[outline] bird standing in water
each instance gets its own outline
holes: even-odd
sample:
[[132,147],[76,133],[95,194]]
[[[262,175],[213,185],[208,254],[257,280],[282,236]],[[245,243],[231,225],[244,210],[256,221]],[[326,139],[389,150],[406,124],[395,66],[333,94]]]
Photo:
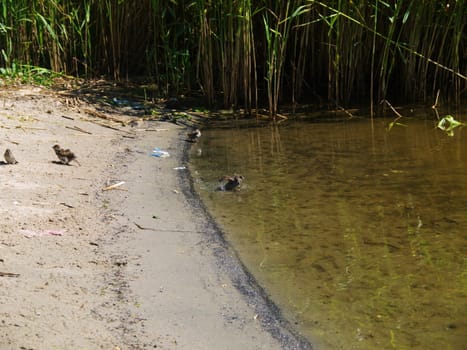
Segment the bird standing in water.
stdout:
[[16,164],[18,163],[14,156],[13,155],[12,151],[10,149],[6,149],[4,153],[4,158],[7,164]]
[[187,134],[188,138],[187,142],[188,141],[193,142],[196,142],[199,137],[200,139],[201,135],[201,131],[198,129],[196,129],[192,132]]
[[61,164],[68,165],[71,161],[75,161],[79,164],[80,164],[77,160],[75,154],[71,151],[68,149],[64,149],[62,148],[57,144],[53,146],[55,153],[59,159]]

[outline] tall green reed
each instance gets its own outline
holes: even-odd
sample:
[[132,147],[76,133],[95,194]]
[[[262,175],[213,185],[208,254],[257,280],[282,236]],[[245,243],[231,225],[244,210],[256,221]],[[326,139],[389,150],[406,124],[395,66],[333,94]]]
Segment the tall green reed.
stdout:
[[201,91],[209,104],[227,107],[242,107],[249,113],[261,106],[267,106],[272,117],[277,114],[281,103],[321,101],[333,106],[349,106],[370,100],[370,105],[384,99],[404,99],[408,101],[432,101],[439,90],[441,100],[460,103],[467,92],[466,26],[467,8],[465,1],[441,2],[402,0],[345,1],[293,0],[289,1],[253,0],[141,0],[136,2],[128,0],[2,0],[0,4],[0,67],[39,66],[77,76],[96,77],[103,75],[116,79],[129,79],[138,75],[155,81],[160,95],[169,96]]
[[286,59],[286,53],[290,32],[293,26],[293,22],[295,18],[309,11],[308,6],[302,5],[295,8],[290,8],[293,2],[277,2],[275,9],[269,9],[263,16],[264,30],[265,34],[266,60],[266,68],[265,79],[267,83],[267,92],[269,111],[270,116],[273,117],[277,116],[279,100],[281,96],[282,78],[284,63]]
[[176,3],[168,0],[151,0],[150,13],[152,14],[151,19],[152,34],[150,37],[150,43],[146,47],[146,60],[148,63],[148,70],[159,87],[162,94],[171,96],[179,94],[190,88],[191,82],[192,70],[194,69],[193,58],[191,54],[195,45],[193,41],[197,40],[194,33],[193,20],[196,16],[196,1],[180,1]]
[[200,37],[198,55],[198,66],[200,70],[200,83],[210,102],[214,101],[216,95],[220,95],[222,99],[222,105],[227,108],[243,105],[247,112],[251,112],[257,98],[256,96],[257,90],[255,42],[253,27],[253,19],[258,9],[252,8],[252,0],[235,0],[223,2],[211,2],[197,1],[198,8],[200,32]]

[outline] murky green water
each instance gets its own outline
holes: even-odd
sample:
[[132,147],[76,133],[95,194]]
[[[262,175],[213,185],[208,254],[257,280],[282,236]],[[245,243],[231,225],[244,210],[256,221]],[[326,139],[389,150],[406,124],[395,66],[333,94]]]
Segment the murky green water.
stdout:
[[[433,121],[408,121],[408,127],[397,127],[388,132],[384,129],[388,121],[376,121],[372,130],[370,120],[340,123],[289,122],[278,127],[272,126],[242,129],[204,129],[202,139],[193,147],[192,164],[198,190],[208,208],[227,232],[228,238],[246,265],[286,314],[297,320],[301,330],[320,349],[466,349],[467,333],[467,129],[457,131],[453,138],[434,128]],[[247,176],[242,189],[236,193],[214,191],[220,176],[234,173]]]

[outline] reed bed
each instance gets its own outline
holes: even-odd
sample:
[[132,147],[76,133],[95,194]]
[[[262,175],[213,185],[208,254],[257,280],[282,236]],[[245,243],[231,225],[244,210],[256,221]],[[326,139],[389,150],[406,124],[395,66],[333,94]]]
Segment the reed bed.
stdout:
[[440,91],[440,100],[457,103],[467,94],[467,42],[466,31],[467,5],[465,0],[450,1],[406,0],[342,1],[293,0],[289,1],[253,0],[138,0],[3,0],[0,5],[0,65],[6,73],[14,67],[36,66],[71,75],[91,78],[104,75],[117,80],[143,76],[156,83],[160,96],[173,96],[201,91],[210,105],[243,108],[250,113],[260,107],[267,107],[272,117],[276,115],[280,105],[318,102],[333,107],[378,103],[385,98],[405,102],[432,102]]

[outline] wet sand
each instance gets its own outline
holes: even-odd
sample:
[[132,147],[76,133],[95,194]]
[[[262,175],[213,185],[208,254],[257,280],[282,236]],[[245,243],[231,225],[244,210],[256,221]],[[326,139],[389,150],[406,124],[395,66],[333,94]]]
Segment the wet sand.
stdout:
[[[187,128],[170,123],[154,122],[139,123],[136,127],[97,118],[90,111],[96,107],[35,88],[24,88],[1,92],[0,123],[1,131],[0,153],[10,147],[19,164],[0,166],[2,200],[0,206],[2,218],[0,236],[0,349],[306,349],[310,346],[297,336],[238,261],[235,254],[223,240],[221,232],[193,192],[186,159],[188,143],[183,139]],[[59,165],[51,147],[56,143],[75,152],[81,165]],[[170,157],[158,158],[150,155],[155,146],[169,152]],[[122,111],[106,112],[113,118],[128,121],[129,117]],[[103,188],[124,181],[120,186],[107,190]]]

